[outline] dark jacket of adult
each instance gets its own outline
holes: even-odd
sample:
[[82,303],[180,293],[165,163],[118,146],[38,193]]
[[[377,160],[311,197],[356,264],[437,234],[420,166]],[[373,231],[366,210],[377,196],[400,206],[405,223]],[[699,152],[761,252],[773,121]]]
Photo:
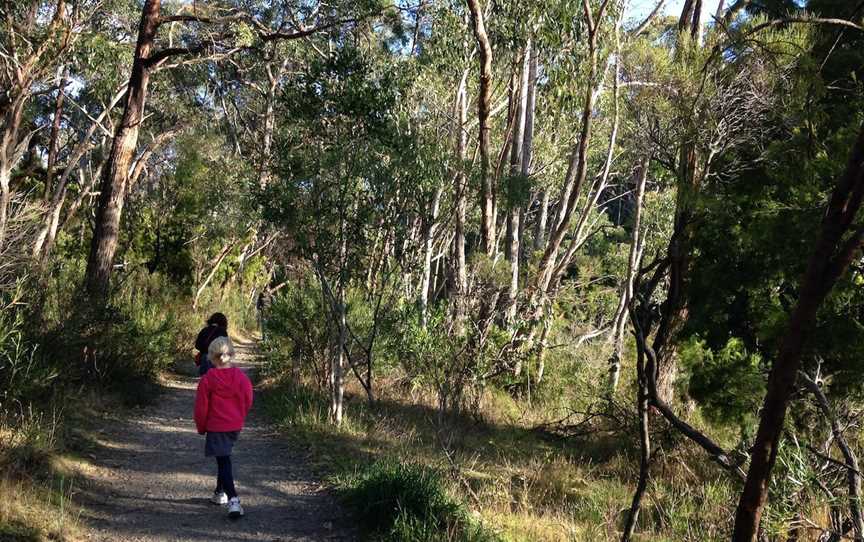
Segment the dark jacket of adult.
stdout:
[[195,341],[195,348],[202,353],[202,356],[206,356],[211,342],[218,337],[228,337],[227,329],[216,324],[212,324],[203,328],[199,333]]

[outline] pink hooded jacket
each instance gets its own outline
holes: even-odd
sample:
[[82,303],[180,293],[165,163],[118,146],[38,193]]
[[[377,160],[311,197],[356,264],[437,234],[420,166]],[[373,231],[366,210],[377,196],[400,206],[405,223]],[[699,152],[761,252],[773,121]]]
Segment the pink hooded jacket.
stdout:
[[253,394],[251,382],[244,372],[237,368],[231,367],[222,369],[214,368],[208,371],[199,381],[197,391],[194,412],[195,423],[199,434],[203,434],[207,432],[228,432],[241,430],[253,400]]

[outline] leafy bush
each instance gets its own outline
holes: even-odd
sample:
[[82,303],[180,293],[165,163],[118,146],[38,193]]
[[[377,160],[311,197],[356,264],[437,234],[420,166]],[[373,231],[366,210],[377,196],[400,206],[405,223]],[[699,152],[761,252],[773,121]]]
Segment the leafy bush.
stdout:
[[737,423],[742,427],[750,425],[764,393],[765,379],[763,372],[761,356],[746,349],[742,341],[733,337],[728,340],[724,347],[716,351],[709,348],[705,342],[696,337],[689,340],[681,347],[681,360],[690,373],[688,393],[703,406],[703,414],[711,421],[722,424]]
[[363,531],[371,540],[410,542],[430,542],[443,540],[455,542],[480,542],[497,540],[496,536],[471,520],[464,506],[449,496],[444,487],[440,473],[427,467],[394,461],[378,461],[357,474],[339,481],[339,490],[345,501],[356,510]]
[[275,376],[290,370],[289,363],[293,366],[298,366],[301,361],[308,365],[320,387],[325,384],[329,347],[331,340],[328,308],[324,306],[321,292],[316,279],[308,275],[289,285],[274,300],[269,309],[265,323],[266,347],[271,351],[267,357],[269,365],[267,372]]
[[15,403],[41,394],[49,388],[58,374],[57,368],[44,360],[41,352],[33,345],[28,342],[25,336],[23,319],[18,311],[8,309],[0,311],[0,406]]

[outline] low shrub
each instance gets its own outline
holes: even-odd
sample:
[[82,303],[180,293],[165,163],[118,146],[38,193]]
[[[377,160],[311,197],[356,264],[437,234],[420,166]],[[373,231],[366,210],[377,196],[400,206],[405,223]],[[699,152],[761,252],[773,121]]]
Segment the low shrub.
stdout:
[[463,505],[448,494],[438,471],[425,466],[395,461],[383,460],[370,465],[358,473],[337,480],[337,488],[346,503],[356,510],[361,528],[370,540],[413,542],[429,542],[445,540],[455,542],[480,542],[493,541],[499,539],[471,518]]

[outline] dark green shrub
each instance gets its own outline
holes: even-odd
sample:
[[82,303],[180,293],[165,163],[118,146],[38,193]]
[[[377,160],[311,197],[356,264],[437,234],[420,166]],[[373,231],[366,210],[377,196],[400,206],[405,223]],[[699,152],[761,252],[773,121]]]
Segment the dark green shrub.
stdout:
[[339,490],[345,501],[355,509],[363,532],[370,540],[414,542],[441,541],[477,542],[497,540],[495,536],[471,520],[464,506],[449,496],[445,489],[439,472],[424,466],[393,461],[379,461],[367,467],[356,475],[338,481]]

